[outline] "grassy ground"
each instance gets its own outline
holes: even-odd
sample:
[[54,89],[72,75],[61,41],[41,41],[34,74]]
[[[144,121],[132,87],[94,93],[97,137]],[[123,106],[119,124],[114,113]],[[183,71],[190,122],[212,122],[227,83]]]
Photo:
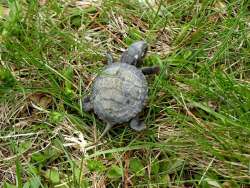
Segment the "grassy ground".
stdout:
[[[9,4],[1,0],[0,13],[0,129],[0,187],[36,188],[41,187],[74,187],[204,187],[227,188],[250,187],[250,32],[250,1],[215,1],[174,0],[154,2],[150,1],[106,0],[90,3],[51,0],[47,1],[24,0],[20,1],[9,0]],[[133,42],[142,39],[149,43],[150,49],[144,63],[144,65],[161,65],[161,74],[149,77],[150,97],[147,107],[143,113],[148,129],[140,133],[136,133],[127,126],[117,126],[97,145],[91,146],[102,132],[105,124],[92,114],[86,113],[81,108],[82,97],[87,94],[94,77],[106,63],[105,53],[108,49],[118,59],[125,48]]]

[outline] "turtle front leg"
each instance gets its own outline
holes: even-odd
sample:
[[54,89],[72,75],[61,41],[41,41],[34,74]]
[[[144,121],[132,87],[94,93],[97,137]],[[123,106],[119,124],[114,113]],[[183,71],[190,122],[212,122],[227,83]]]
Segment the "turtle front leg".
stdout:
[[147,75],[152,74],[156,74],[160,72],[160,67],[156,66],[152,67],[144,67],[141,69],[143,73],[143,74]]
[[114,59],[111,53],[112,52],[107,51],[109,52],[106,52],[106,56],[108,65],[112,64],[113,62],[114,64]]
[[93,111],[93,104],[92,104],[90,96],[86,96],[83,100],[83,109],[87,112],[91,111],[92,109]]
[[146,126],[144,122],[139,120],[139,116],[138,115],[130,121],[130,127],[136,131],[141,131],[147,128],[146,127]]

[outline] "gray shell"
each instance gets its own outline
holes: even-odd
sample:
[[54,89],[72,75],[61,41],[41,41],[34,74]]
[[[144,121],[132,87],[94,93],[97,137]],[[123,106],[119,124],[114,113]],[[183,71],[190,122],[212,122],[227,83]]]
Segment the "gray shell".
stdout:
[[93,84],[93,90],[92,99],[94,111],[98,116],[101,119],[113,125],[122,123],[127,122],[136,116],[144,108],[148,95],[148,87],[146,79],[141,70],[136,68],[135,66],[123,63],[114,63],[107,66],[103,72],[95,80]]

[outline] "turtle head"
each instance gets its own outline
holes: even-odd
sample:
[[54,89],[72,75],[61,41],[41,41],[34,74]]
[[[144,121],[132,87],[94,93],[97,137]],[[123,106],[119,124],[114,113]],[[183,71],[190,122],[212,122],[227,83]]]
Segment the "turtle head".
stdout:
[[144,41],[137,41],[129,46],[127,50],[124,52],[123,53],[121,57],[121,63],[125,63],[136,66],[137,65],[141,62],[142,62],[142,60],[145,56],[147,52],[148,48],[148,46],[146,42]]

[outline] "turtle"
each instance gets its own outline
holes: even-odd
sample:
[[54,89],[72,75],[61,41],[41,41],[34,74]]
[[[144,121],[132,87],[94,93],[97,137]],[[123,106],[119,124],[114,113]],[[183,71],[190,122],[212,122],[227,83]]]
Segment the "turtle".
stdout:
[[138,68],[146,54],[148,49],[148,44],[144,41],[138,41],[131,44],[126,51],[123,52],[119,62],[115,63],[111,54],[107,53],[108,64],[104,68],[102,72],[95,78],[92,84],[92,93],[83,99],[83,109],[87,112],[93,111],[97,116],[107,124],[99,139],[103,137],[114,125],[128,122],[130,123],[130,127],[136,131],[143,131],[146,127],[144,122],[139,120],[139,114],[145,107],[148,97],[148,84],[145,75],[151,74],[155,74],[159,72],[159,66]]

